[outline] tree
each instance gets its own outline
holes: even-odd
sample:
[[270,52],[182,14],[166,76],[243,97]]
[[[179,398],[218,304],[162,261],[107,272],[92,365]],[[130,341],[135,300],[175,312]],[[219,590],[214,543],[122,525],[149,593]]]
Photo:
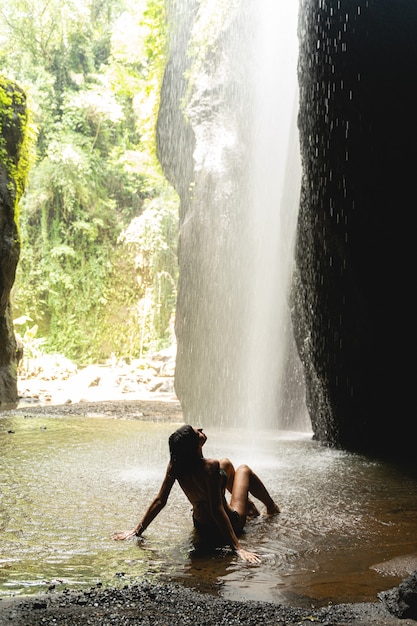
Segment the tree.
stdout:
[[[166,27],[163,19],[165,7],[164,0],[79,0],[38,2],[34,0],[2,0],[0,11],[0,71],[15,78],[26,89],[37,132],[37,161],[31,172],[22,204],[21,230],[22,252],[14,296],[16,316],[27,315],[37,322],[47,350],[61,351],[80,363],[108,357],[112,352],[131,357],[166,340],[169,319],[175,307],[177,201],[161,172],[155,156],[155,126],[159,89],[165,58]],[[146,338],[125,342],[126,326],[132,336],[141,335],[142,324],[138,311],[151,302],[151,314],[147,313]],[[135,232],[129,225],[141,217],[146,225],[135,242],[125,234]],[[144,268],[137,265],[138,249],[151,261]],[[170,223],[169,233],[162,228],[161,223]],[[120,307],[115,326],[115,305]]]

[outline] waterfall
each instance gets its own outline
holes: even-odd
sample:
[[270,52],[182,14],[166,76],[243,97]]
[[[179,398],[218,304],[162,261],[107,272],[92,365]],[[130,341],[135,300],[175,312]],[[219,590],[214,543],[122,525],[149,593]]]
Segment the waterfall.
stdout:
[[[175,32],[174,48],[161,97],[162,115],[159,123],[160,157],[165,170],[181,197],[180,226],[180,271],[176,323],[178,344],[175,386],[187,421],[204,425],[243,426],[250,432],[257,428],[305,429],[309,427],[304,401],[303,377],[293,338],[288,300],[294,259],[294,247],[301,175],[297,122],[298,4],[281,0],[264,0],[256,4],[249,0],[203,0],[192,3],[191,8],[180,13],[180,25]],[[181,68],[186,80],[182,94],[178,95],[179,83],[173,68]],[[172,112],[178,104],[184,115],[178,122]]]
[[253,94],[250,124],[253,129],[251,136],[251,149],[250,199],[247,218],[247,248],[250,252],[249,272],[246,285],[247,313],[243,333],[247,338],[242,364],[242,378],[246,381],[241,414],[250,430],[264,426],[303,428],[307,425],[301,369],[293,341],[289,305],[289,294],[294,261],[295,236],[301,180],[301,169],[297,123],[298,101],[297,69],[298,49],[297,29],[298,7],[296,2],[264,0],[257,7],[250,81]]

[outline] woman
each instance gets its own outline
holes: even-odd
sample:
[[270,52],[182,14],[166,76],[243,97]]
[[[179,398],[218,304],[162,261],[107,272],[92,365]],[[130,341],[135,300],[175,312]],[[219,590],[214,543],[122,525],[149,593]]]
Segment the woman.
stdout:
[[[175,481],[177,481],[193,507],[193,520],[198,533],[211,538],[216,531],[243,560],[252,563],[260,563],[258,554],[245,550],[237,538],[242,532],[248,516],[260,514],[249,497],[249,493],[265,504],[268,514],[279,513],[279,508],[274,502],[261,481],[247,465],[241,465],[236,470],[228,459],[217,460],[204,458],[202,450],[207,438],[202,429],[186,425],[175,431],[169,438],[170,458],[165,477],[158,494],[135,529],[114,534],[114,540],[124,540],[135,536],[139,537],[165,506]],[[226,487],[231,493],[230,506],[225,497]]]

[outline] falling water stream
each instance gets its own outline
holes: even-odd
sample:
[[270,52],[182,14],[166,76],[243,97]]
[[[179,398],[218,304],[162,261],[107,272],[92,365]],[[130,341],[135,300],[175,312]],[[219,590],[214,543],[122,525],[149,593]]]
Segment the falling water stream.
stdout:
[[258,440],[249,442],[244,431],[207,429],[206,456],[229,456],[234,463],[249,462],[264,480],[283,511],[279,516],[250,521],[241,542],[261,554],[262,564],[248,567],[226,548],[211,554],[200,554],[194,549],[190,505],[176,484],[167,505],[146,532],[144,541],[113,542],[110,535],[115,531],[133,527],[157,491],[166,466],[168,454],[167,438],[177,425],[125,419],[72,417],[52,418],[5,414],[0,417],[0,596],[29,594],[54,588],[79,588],[98,584],[117,586],[142,580],[173,581],[230,599],[253,599],[292,604],[301,604],[375,600],[377,592],[393,586],[417,565],[417,528],[416,481],[385,465],[363,457],[325,448],[313,441],[309,433],[266,431],[259,433]]
[[[244,427],[253,432],[260,427],[299,427],[307,425],[300,363],[295,350],[290,316],[289,295],[294,263],[294,249],[301,180],[300,152],[297,127],[298,99],[297,71],[298,49],[297,29],[298,3],[267,0],[258,3],[239,1],[230,3],[214,0],[195,3],[196,25],[191,52],[210,47],[205,64],[199,65],[199,54],[191,65],[194,73],[185,111],[194,137],[192,193],[181,196],[183,207],[180,228],[180,281],[176,325],[179,342],[176,378],[176,388],[186,416],[202,415],[208,424]],[[215,29],[215,38],[211,39],[214,24],[223,11],[224,25]],[[170,110],[170,96],[167,89],[165,109]]]
[[294,259],[294,248],[301,180],[301,169],[297,123],[298,101],[297,65],[298,53],[297,27],[298,3],[266,0],[256,10],[252,56],[249,71],[252,106],[248,114],[248,122],[252,127],[250,146],[250,196],[245,217],[248,235],[247,244],[239,250],[242,257],[249,256],[250,262],[244,283],[247,302],[247,318],[237,332],[244,338],[245,353],[241,360],[241,377],[245,382],[241,394],[240,423],[244,422],[253,431],[261,425],[282,427],[289,422],[307,425],[306,415],[287,415],[290,411],[285,399],[285,391],[294,397],[297,382],[288,377],[286,370],[291,352],[295,352],[288,302]]

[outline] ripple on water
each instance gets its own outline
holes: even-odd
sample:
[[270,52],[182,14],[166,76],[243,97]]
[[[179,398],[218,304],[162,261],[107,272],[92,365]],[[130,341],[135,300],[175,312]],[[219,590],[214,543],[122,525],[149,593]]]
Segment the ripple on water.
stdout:
[[333,602],[375,600],[377,592],[397,584],[407,556],[417,554],[417,527],[416,482],[391,467],[358,456],[323,448],[305,434],[265,432],[248,439],[246,432],[209,429],[206,456],[219,457],[228,456],[236,464],[247,461],[264,481],[283,511],[279,516],[254,518],[247,526],[241,542],[260,553],[263,562],[258,566],[247,566],[225,548],[206,555],[194,549],[190,506],[176,484],[165,510],[152,522],[143,541],[115,542],[110,539],[112,532],[134,526],[159,488],[168,460],[167,440],[173,425],[97,418],[56,418],[28,419],[18,416],[0,419],[0,478],[2,485],[0,501],[0,589],[2,595],[37,592],[51,585],[90,586],[99,581],[115,585],[147,576],[156,580],[174,580],[229,598],[259,599],[275,602]]

